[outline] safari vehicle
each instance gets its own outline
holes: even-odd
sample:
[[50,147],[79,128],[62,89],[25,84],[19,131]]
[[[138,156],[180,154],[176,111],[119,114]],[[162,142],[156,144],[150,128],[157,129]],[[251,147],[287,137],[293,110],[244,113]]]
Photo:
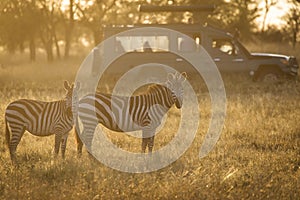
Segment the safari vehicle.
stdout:
[[[181,35],[161,33],[158,31],[143,32],[141,28],[133,32],[126,33],[127,30],[133,30],[134,28],[149,27],[153,27],[164,28],[174,30],[184,34],[194,39],[196,45],[200,45],[206,50],[218,68],[221,73],[246,73],[252,76],[253,80],[277,80],[283,77],[288,77],[290,78],[297,77],[298,71],[298,63],[295,57],[284,55],[261,53],[251,53],[240,43],[238,39],[231,34],[221,29],[207,25],[193,24],[162,24],[158,25],[146,25],[124,26],[106,26],[104,29],[104,38],[109,38],[113,37],[115,41],[114,51],[125,51],[126,53],[121,56],[112,64],[118,69],[131,67],[146,63],[156,62],[171,66],[185,66],[187,67],[191,64],[183,58],[179,56],[175,52],[185,51],[186,55],[198,50],[194,48],[188,52],[182,44],[185,39]],[[120,36],[121,31],[125,33]]]

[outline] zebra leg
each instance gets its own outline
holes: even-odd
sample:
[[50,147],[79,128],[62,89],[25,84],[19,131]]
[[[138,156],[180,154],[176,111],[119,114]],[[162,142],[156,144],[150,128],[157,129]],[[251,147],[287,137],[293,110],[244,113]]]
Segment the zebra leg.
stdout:
[[60,133],[56,133],[55,136],[55,146],[54,153],[55,159],[58,155],[61,143],[62,138],[62,134]]
[[[89,124],[89,125],[85,127],[84,125],[83,130],[81,136],[82,136],[80,139],[79,135],[75,136],[78,137],[77,150],[78,156],[80,157],[82,153],[82,151],[83,143],[86,147],[86,150],[87,148],[89,154],[91,154],[92,148],[92,142],[95,130],[97,126],[97,124]],[[78,135],[78,132],[77,133]]]
[[67,141],[68,137],[68,133],[67,133],[62,136],[61,145],[61,150],[62,158],[65,159],[65,154]]
[[85,145],[88,150],[90,154],[92,150],[92,142],[94,134],[96,127],[96,126],[94,127],[87,127],[83,129],[83,133],[84,137],[83,136],[84,142]]
[[143,139],[142,137],[142,152],[145,153],[146,151],[147,145],[148,147],[148,152],[151,153],[153,148],[154,140],[154,134],[152,134],[156,132],[155,131],[143,130],[142,135]]
[[21,126],[11,127],[10,126],[12,135],[8,145],[9,145],[9,148],[11,160],[13,164],[16,164],[16,150],[19,143],[25,131],[25,129],[24,127],[20,125]]
[[143,136],[142,141],[142,153],[145,153],[146,151],[147,144],[148,142],[148,138],[144,138]]
[[97,119],[87,119],[89,120],[84,120],[82,121],[83,127],[82,133],[80,133],[79,125],[77,121],[76,120],[75,133],[76,131],[77,149],[78,157],[80,157],[82,153],[82,150],[83,144],[85,145],[89,153],[91,153],[92,147],[92,142],[95,130],[98,124],[99,123]]
[[149,153],[152,153],[153,148],[154,144],[154,136],[155,138],[154,134],[152,137],[148,138],[149,139],[148,146]]
[[148,142],[147,131],[146,130],[142,130],[142,153],[146,153],[146,150]]
[[75,135],[77,146],[77,156],[80,157],[82,155],[82,151],[83,143],[80,138],[77,128],[75,128]]

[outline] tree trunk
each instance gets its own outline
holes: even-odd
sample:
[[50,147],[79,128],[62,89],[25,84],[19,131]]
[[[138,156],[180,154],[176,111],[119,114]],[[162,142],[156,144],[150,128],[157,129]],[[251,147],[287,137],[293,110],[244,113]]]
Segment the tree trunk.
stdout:
[[31,37],[29,42],[30,56],[30,61],[34,62],[36,59],[36,51],[35,42],[33,37]]
[[293,40],[292,41],[293,49],[295,49],[297,40],[297,33],[295,30],[293,33]]
[[46,45],[47,60],[49,62],[53,62],[54,58],[53,54],[52,41],[53,40],[49,40]]
[[69,22],[67,22],[67,25],[65,31],[65,52],[64,57],[66,60],[69,56],[70,52],[71,40],[74,24],[74,17],[73,4],[73,0],[69,0]]
[[263,19],[261,30],[262,34],[265,30],[265,27],[267,15],[268,15],[269,9],[266,9]]
[[53,33],[53,37],[56,50],[57,58],[60,59],[61,59],[60,49],[57,38],[55,33]]
[[19,43],[19,48],[21,53],[24,53],[25,50],[24,43],[22,42]]
[[71,32],[73,31],[70,31],[70,27],[66,27],[65,36],[65,48],[64,57],[65,59],[69,58],[70,50],[70,48],[71,44],[70,46],[71,40]]
[[98,29],[97,28],[99,27],[93,29],[94,42],[94,45],[97,46],[102,40],[102,30]]

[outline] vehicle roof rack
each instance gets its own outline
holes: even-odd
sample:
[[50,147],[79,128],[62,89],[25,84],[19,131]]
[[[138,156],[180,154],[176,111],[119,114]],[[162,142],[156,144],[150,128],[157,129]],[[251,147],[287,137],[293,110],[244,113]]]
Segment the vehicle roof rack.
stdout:
[[139,12],[213,12],[216,6],[214,5],[191,5],[187,6],[169,5],[162,6],[150,5],[139,5]]

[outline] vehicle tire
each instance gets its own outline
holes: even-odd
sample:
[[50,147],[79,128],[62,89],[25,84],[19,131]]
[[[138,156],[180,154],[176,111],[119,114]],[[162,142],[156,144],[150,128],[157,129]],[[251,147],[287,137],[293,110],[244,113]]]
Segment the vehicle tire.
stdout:
[[271,83],[277,82],[281,79],[282,75],[282,73],[278,68],[274,67],[266,67],[268,68],[261,69],[256,73],[259,73],[255,76],[255,80],[262,82]]

